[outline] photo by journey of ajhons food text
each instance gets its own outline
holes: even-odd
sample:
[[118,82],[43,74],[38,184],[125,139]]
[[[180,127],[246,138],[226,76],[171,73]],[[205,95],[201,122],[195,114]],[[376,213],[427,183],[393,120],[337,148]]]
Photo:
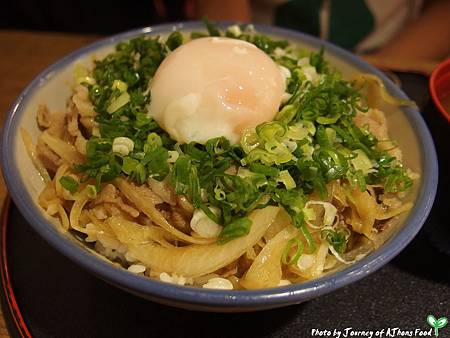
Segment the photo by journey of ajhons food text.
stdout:
[[324,50],[311,51],[259,33],[250,25],[232,25],[223,31],[205,19],[206,31],[187,34],[175,31],[166,37],[142,36],[117,44],[114,51],[103,58],[93,60],[91,67],[75,66],[72,90],[65,112],[50,111],[44,102],[37,108],[37,123],[42,131],[35,145],[26,129],[20,131],[26,148],[46,184],[38,199],[39,204],[49,216],[57,218],[63,230],[71,233],[89,249],[132,273],[169,283],[207,288],[232,290],[270,288],[314,279],[354,263],[382,245],[393,233],[400,215],[411,209],[413,203],[404,201],[419,175],[402,165],[402,151],[389,136],[385,115],[374,103],[378,98],[394,106],[414,104],[393,97],[387,92],[381,80],[373,75],[360,73],[347,80],[324,57]]

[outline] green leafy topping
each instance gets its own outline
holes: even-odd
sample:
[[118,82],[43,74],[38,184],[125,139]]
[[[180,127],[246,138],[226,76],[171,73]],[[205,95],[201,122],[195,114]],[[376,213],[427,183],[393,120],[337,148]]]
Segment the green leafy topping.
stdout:
[[335,229],[328,228],[321,231],[321,238],[327,240],[330,245],[332,245],[338,254],[343,254],[345,251],[347,247],[347,242],[350,236],[350,232],[347,228],[339,229],[335,230]]
[[209,36],[217,36],[217,37],[222,35],[220,31],[217,26],[209,21],[207,17],[203,17],[203,19],[202,20],[209,34]]
[[[158,37],[143,36],[118,44],[115,51],[102,60],[96,61],[91,74],[83,73],[81,83],[87,88],[96,112],[99,133],[89,139],[86,148],[86,161],[75,166],[75,170],[83,174],[82,183],[90,179],[95,182],[95,191],[100,191],[102,183],[109,181],[123,174],[141,185],[151,177],[160,181],[166,178],[177,194],[186,196],[194,206],[223,227],[220,244],[248,233],[252,222],[247,217],[252,210],[270,205],[281,205],[292,218],[294,226],[300,230],[301,242],[291,242],[291,247],[296,246],[297,252],[315,252],[317,244],[305,224],[304,208],[308,194],[316,191],[323,197],[327,196],[326,184],[334,179],[348,181],[352,187],[365,191],[367,184],[382,184],[387,192],[407,191],[412,185],[412,180],[396,158],[377,148],[378,140],[365,128],[356,127],[353,119],[358,111],[363,112],[367,110],[359,87],[342,79],[341,75],[326,62],[323,49],[316,53],[294,48],[286,40],[278,40],[259,34],[250,26],[241,26],[223,33],[216,25],[204,18],[206,32],[191,32],[191,39],[207,36],[226,36],[250,42],[265,52],[279,65],[287,68],[291,76],[286,79],[286,90],[290,95],[289,100],[281,105],[274,121],[263,123],[243,134],[240,144],[234,146],[224,137],[213,138],[204,143],[177,144],[147,113],[147,107],[151,100],[148,85],[160,64],[168,54],[187,41],[179,31],[172,32],[165,42]],[[340,253],[346,249],[346,233],[339,231],[326,231],[321,234]],[[127,137],[134,142],[134,149],[126,156],[111,152],[115,137]],[[60,182],[68,191],[78,191],[78,183],[66,175]],[[221,211],[216,214],[211,211],[213,207]]]
[[241,237],[246,235],[249,233],[251,224],[252,224],[251,220],[245,217],[235,220],[224,227],[219,236],[219,244],[223,244],[235,238]]
[[79,189],[79,184],[73,177],[69,176],[62,176],[59,181],[59,182],[63,188],[70,192],[72,194],[76,193]]
[[159,146],[154,149],[146,153],[145,157],[141,162],[142,165],[146,165],[148,170],[149,175],[159,181],[161,181],[166,177],[170,170],[169,165],[167,161],[169,157],[168,150],[161,146]]
[[175,31],[171,33],[167,39],[166,44],[169,50],[173,51],[174,50],[183,44],[183,36],[180,32],[176,31]]
[[[303,252],[304,248],[303,244],[299,238],[295,237],[288,241],[282,255],[281,260],[283,264],[288,265],[293,265],[297,263],[299,259]],[[289,258],[290,251],[294,248],[295,248],[295,253]]]
[[86,192],[89,198],[93,199],[96,198],[98,192],[96,186],[88,184],[86,187]]

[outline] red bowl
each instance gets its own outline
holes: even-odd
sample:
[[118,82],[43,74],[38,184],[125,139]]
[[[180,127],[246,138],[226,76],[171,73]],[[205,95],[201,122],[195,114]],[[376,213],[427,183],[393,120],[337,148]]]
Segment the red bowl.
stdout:
[[436,106],[449,123],[450,121],[450,57],[437,66],[433,71],[430,78],[429,85],[430,92],[433,100]]

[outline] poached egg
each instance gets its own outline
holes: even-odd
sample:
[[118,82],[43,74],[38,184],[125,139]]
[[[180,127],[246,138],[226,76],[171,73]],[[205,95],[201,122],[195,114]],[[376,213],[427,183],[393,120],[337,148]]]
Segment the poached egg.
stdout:
[[252,44],[242,40],[220,37],[208,37],[193,40],[179,47],[167,56],[161,64],[150,84],[151,98],[149,113],[171,137],[180,143],[188,143],[192,141],[203,143],[214,137],[224,136],[233,143],[238,143],[244,130],[248,128],[252,128],[263,122],[273,120],[280,106],[285,87],[285,81],[278,66],[269,56]]

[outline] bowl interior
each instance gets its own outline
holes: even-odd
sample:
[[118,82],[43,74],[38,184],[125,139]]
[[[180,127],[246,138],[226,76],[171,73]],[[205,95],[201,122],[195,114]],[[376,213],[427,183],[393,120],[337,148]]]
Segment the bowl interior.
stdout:
[[[35,117],[37,109],[40,104],[46,104],[51,111],[64,111],[74,84],[74,70],[77,65],[92,67],[93,61],[102,57],[113,51],[113,43],[97,48],[90,49],[65,63],[62,67],[58,67],[39,80],[38,84],[24,99],[21,103],[21,111],[16,118],[16,125],[29,131],[35,142],[40,132],[37,126]],[[391,137],[397,141],[404,154],[405,164],[415,172],[422,174],[421,154],[419,141],[405,111],[400,108],[383,104],[381,109],[385,112]],[[36,201],[44,186],[41,178],[27,154],[19,132],[14,134],[13,150],[21,178],[32,200]],[[326,57],[332,65],[341,71],[348,80],[356,74],[367,70],[326,50]],[[317,46],[304,41],[290,39],[293,44],[312,50],[317,50]],[[418,188],[416,184],[414,191],[408,196],[412,200],[416,199]],[[282,39],[285,37],[274,34],[270,35]],[[183,30],[188,34],[189,30]]]
[[[36,201],[44,185],[42,180],[27,154],[18,129],[24,128],[29,132],[35,142],[40,132],[36,123],[36,112],[39,104],[46,104],[51,111],[64,111],[73,86],[74,69],[77,64],[92,66],[93,58],[100,58],[113,50],[115,44],[122,40],[126,40],[143,33],[165,35],[175,28],[187,33],[192,30],[199,30],[202,26],[197,23],[184,25],[164,26],[125,33],[99,42],[75,52],[41,73],[24,91],[13,106],[5,128],[3,149],[4,171],[8,187],[16,203],[29,222],[49,241],[61,251],[92,271],[120,286],[139,294],[152,291],[154,285],[159,285],[159,292],[167,297],[185,297],[185,300],[195,301],[195,297],[181,290],[189,287],[169,286],[139,277],[105,263],[101,263],[87,252],[88,249],[72,236],[61,232],[54,219],[47,217],[37,205]],[[390,243],[395,235],[378,250],[359,262],[332,276],[324,277],[316,281],[280,289],[281,291],[267,291],[265,295],[276,294],[281,297],[292,297],[291,301],[320,294],[318,285],[322,285],[329,291],[371,272],[387,262],[407,244],[419,229],[426,217],[432,204],[437,182],[436,161],[433,144],[423,121],[416,110],[383,105],[381,109],[386,113],[391,137],[397,141],[404,154],[405,164],[422,177],[417,183],[407,198],[420,204],[414,212],[402,216],[398,231],[404,232],[404,239],[398,239],[396,243]],[[257,31],[280,38],[286,38],[296,45],[316,51],[321,45],[325,45],[325,55],[331,64],[342,72],[345,78],[350,78],[357,73],[364,72],[376,73],[386,82],[387,78],[369,65],[339,48],[301,34],[269,27],[257,27]],[[387,88],[397,96],[406,97],[391,83],[387,81]],[[200,290],[196,295],[206,295],[203,302],[211,302],[210,291]],[[224,304],[226,294],[218,292],[215,304]],[[73,244],[57,243],[61,236],[68,238]],[[240,293],[257,296],[266,291],[245,292]],[[251,303],[257,300],[248,298],[245,302]],[[402,229],[405,224],[412,228],[408,230]],[[300,296],[292,298],[297,291]],[[130,287],[129,281],[135,285]],[[75,251],[74,244],[79,248]]]

